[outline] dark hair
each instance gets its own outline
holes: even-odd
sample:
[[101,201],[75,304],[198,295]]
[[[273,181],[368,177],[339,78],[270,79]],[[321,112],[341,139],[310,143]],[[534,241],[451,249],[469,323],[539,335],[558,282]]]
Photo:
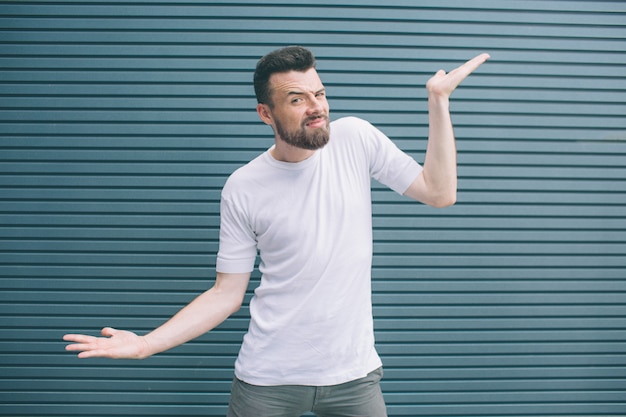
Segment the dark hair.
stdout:
[[313,53],[309,50],[300,46],[290,46],[276,50],[267,54],[258,61],[254,75],[254,87],[256,96],[258,103],[267,104],[271,104],[269,80],[272,74],[293,71],[298,71],[303,72],[315,67],[316,63]]

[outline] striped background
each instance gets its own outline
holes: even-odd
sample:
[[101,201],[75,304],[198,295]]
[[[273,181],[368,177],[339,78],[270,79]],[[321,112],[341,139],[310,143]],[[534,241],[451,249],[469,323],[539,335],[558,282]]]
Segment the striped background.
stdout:
[[217,246],[219,192],[228,174],[272,144],[271,132],[255,115],[251,76],[258,57],[286,44],[304,44],[316,52],[334,118],[350,114],[370,120],[419,161],[423,160],[427,130],[425,83],[438,68],[451,69],[482,51],[493,55],[453,96],[452,108],[459,148],[459,203],[440,211],[415,204],[379,186],[373,186],[375,235],[374,294],[378,348],[386,368],[383,386],[391,416],[489,416],[626,415],[626,5],[621,1],[367,1],[153,1],[0,2],[0,412],[7,416],[224,416],[234,359],[247,323],[246,308],[213,332],[189,344],[141,362],[97,360],[80,361],[63,351],[65,332],[97,332],[104,324],[143,333],[157,326],[212,283]]

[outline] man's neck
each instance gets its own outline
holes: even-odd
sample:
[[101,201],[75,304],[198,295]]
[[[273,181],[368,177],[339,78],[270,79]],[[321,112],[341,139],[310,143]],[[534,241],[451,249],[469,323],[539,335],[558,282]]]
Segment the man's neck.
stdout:
[[311,157],[316,151],[312,150],[304,149],[295,147],[284,142],[279,139],[277,139],[274,147],[270,151],[271,156],[275,159],[279,161],[293,163],[301,162]]

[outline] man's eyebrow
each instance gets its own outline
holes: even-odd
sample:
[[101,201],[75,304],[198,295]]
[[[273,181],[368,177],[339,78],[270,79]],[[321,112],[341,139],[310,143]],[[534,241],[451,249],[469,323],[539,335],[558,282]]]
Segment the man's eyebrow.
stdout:
[[[301,95],[306,94],[305,92],[298,90],[292,90],[287,93],[288,96],[295,95]],[[315,94],[322,93],[320,92],[325,92],[326,88],[322,88],[316,91],[315,90]]]

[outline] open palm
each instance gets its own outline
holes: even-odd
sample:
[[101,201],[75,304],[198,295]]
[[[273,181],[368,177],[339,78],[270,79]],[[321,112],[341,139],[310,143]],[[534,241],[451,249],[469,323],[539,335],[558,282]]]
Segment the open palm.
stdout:
[[102,337],[98,337],[79,334],[68,334],[63,337],[64,341],[76,342],[65,347],[67,351],[80,351],[78,358],[102,357],[116,359],[140,359],[145,357],[146,347],[145,341],[139,336],[132,332],[105,327],[101,330]]
[[443,70],[439,70],[427,83],[426,87],[429,93],[436,96],[449,97],[462,81],[488,59],[490,58],[489,54],[484,53],[473,58],[457,68],[447,73]]

